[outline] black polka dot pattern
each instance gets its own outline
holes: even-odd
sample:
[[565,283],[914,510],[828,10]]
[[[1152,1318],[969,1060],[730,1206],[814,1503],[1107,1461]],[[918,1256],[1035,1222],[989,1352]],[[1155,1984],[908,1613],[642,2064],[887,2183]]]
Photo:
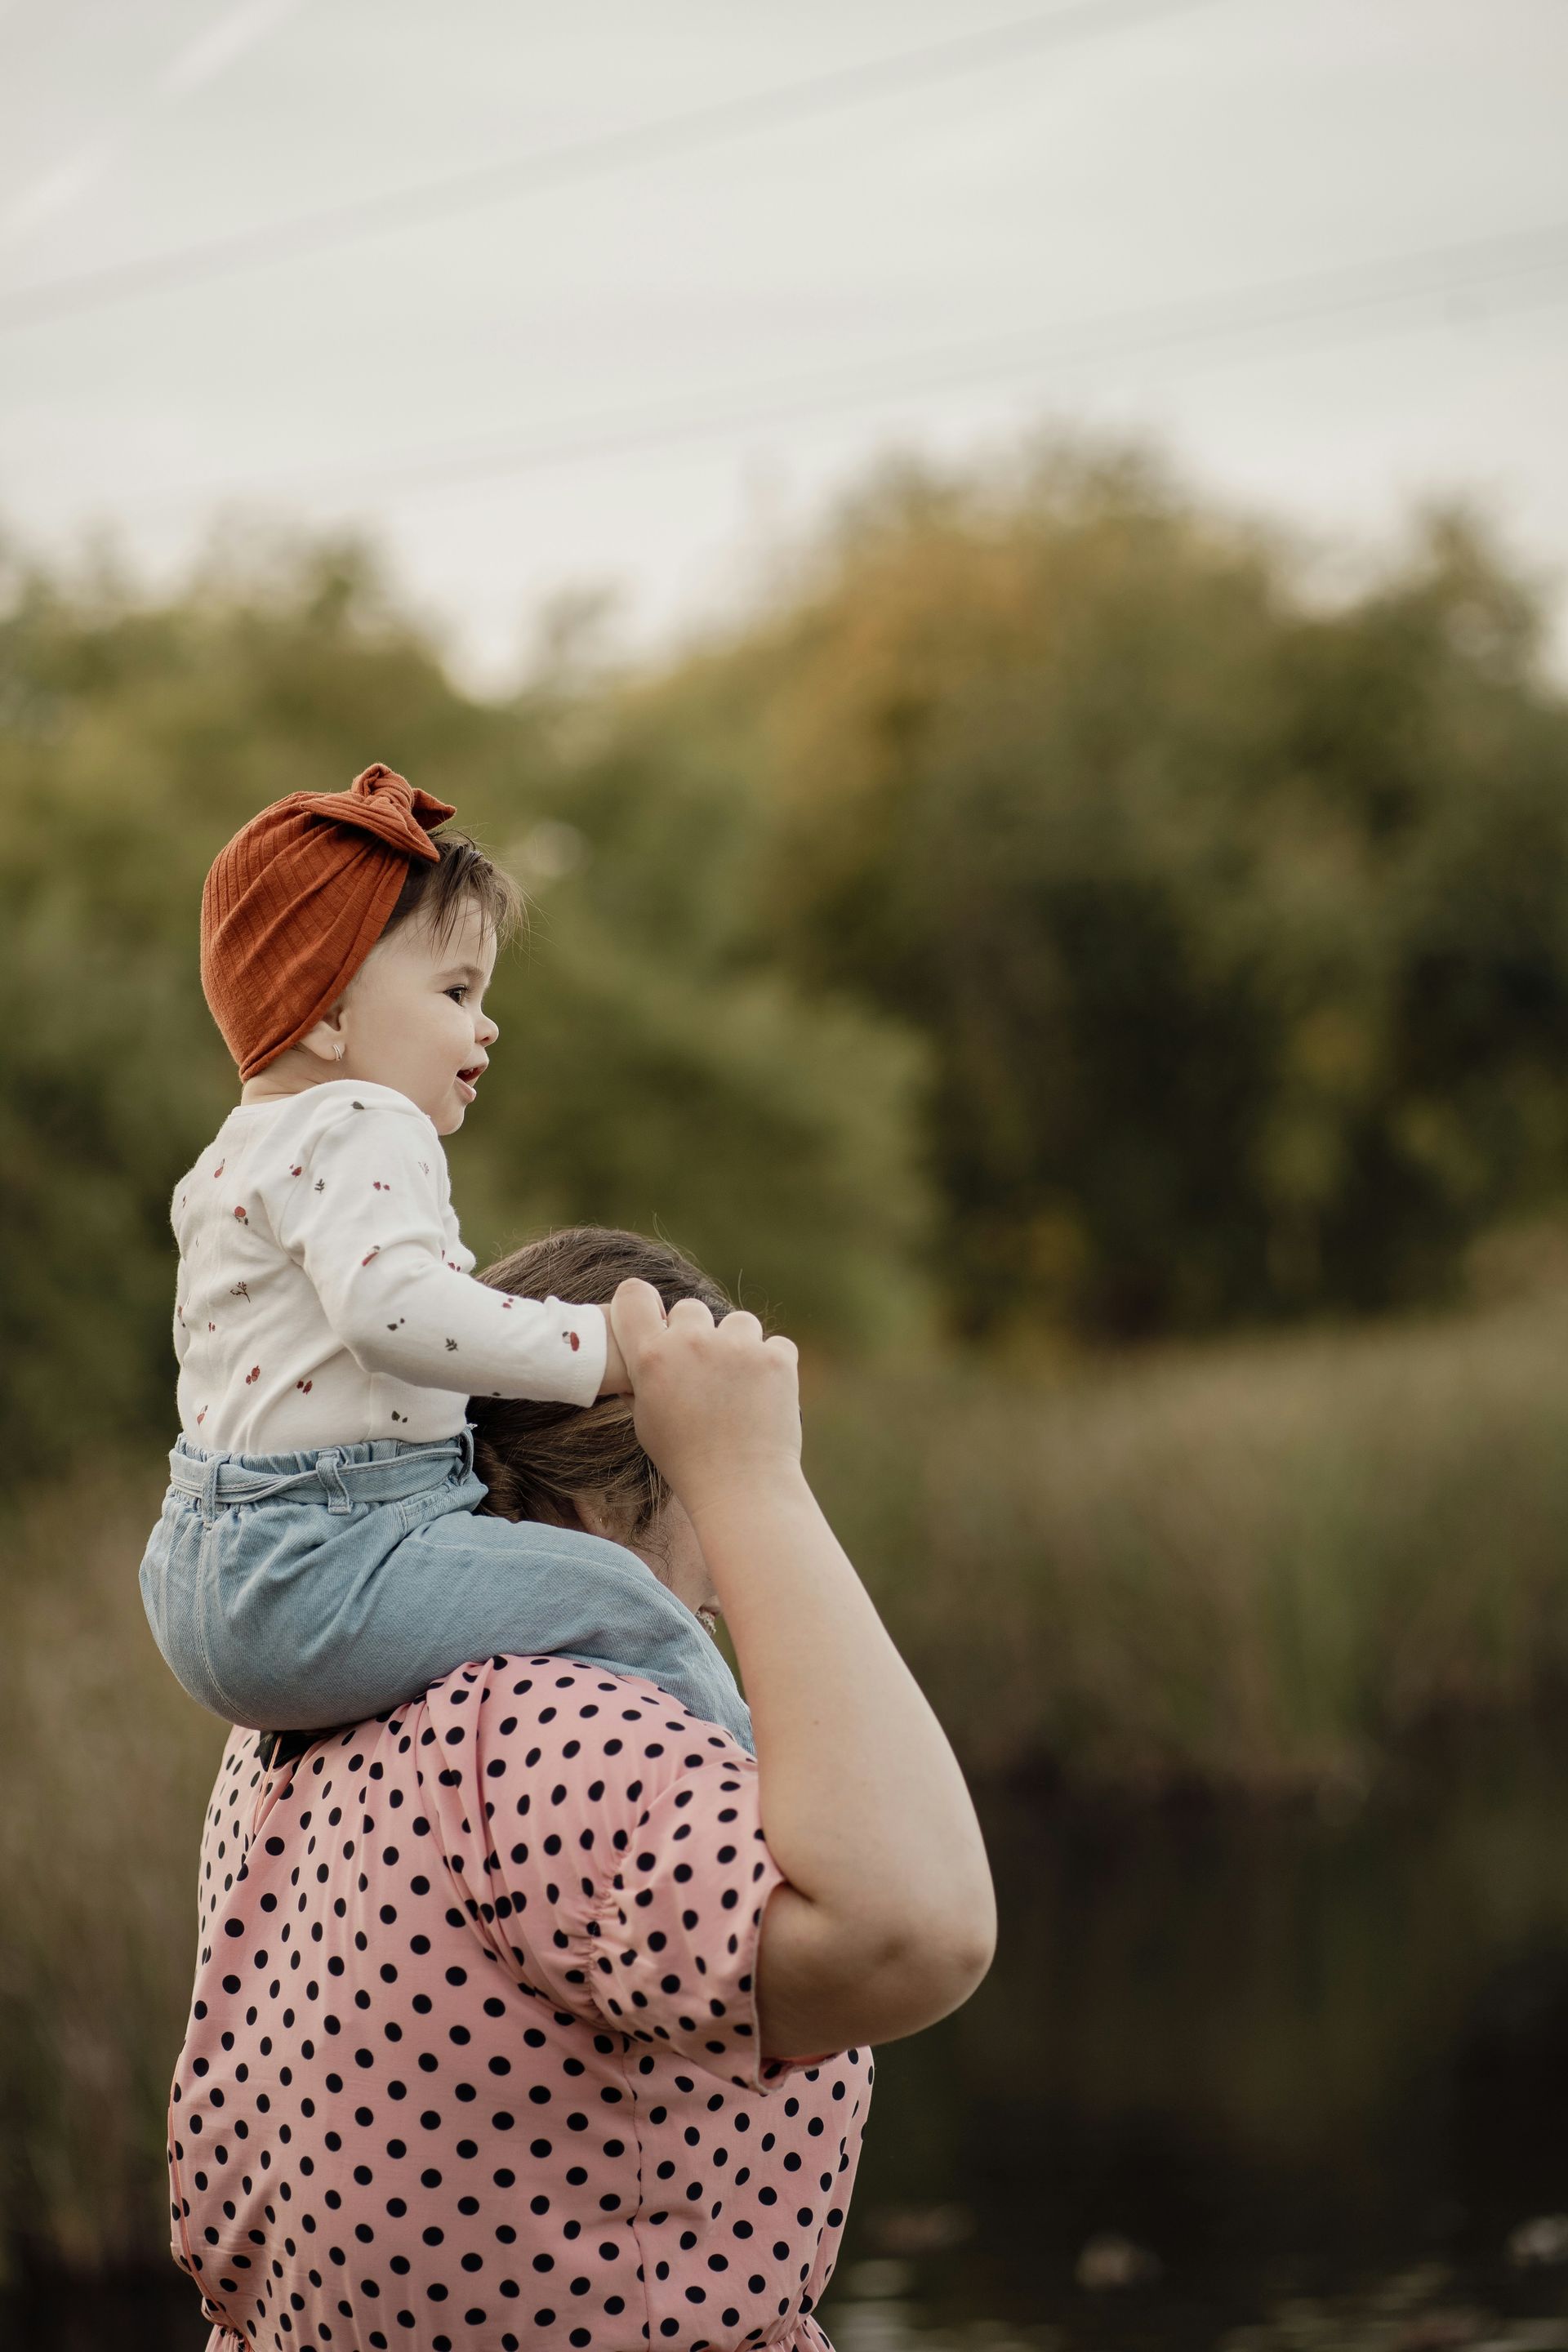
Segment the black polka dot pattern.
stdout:
[[217,2352],[722,2352],[762,2345],[828,2352],[814,2312],[831,2273],[853,2182],[873,2074],[868,2050],[792,2064],[763,2062],[757,2042],[753,1978],[762,1911],[781,1876],[762,1838],[756,1766],[725,1733],[689,1716],[647,1683],[544,1657],[467,1666],[383,1720],[327,1737],[297,1760],[263,1772],[252,1732],[232,1736],[209,1809],[202,1855],[201,1944],[192,2014],[170,2099],[170,2158],[174,2256],[200,2286]]

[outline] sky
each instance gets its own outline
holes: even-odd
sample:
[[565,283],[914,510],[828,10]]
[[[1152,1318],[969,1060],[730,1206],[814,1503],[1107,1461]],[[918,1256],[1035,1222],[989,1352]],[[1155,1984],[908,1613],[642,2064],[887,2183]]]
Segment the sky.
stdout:
[[696,0],[0,0],[0,528],[52,555],[110,538],[154,585],[174,580],[215,530],[364,530],[473,684],[512,677],[562,593],[615,588],[625,643],[652,651],[746,607],[830,504],[889,449],[981,457],[1042,426],[1149,440],[1204,494],[1282,520],[1329,562],[1375,558],[1422,499],[1462,494],[1482,506],[1556,598],[1558,661],[1568,663],[1568,0],[795,0],[785,9]]

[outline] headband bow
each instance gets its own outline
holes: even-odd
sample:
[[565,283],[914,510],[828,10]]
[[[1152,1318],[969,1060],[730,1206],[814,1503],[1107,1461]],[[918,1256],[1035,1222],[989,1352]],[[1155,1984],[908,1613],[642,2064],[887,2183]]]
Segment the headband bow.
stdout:
[[454,816],[455,808],[410,785],[405,778],[383,763],[374,763],[356,776],[347,792],[293,794],[262,814],[265,818],[290,811],[370,834],[404,856],[437,862],[439,853],[429,836],[429,829]]

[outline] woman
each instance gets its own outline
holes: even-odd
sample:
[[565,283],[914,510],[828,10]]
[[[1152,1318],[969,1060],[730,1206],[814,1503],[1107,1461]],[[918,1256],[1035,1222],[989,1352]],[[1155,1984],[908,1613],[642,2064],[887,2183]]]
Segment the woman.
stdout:
[[521,1250],[487,1277],[523,1297],[560,1289],[608,1304],[637,1394],[587,1410],[476,1403],[478,1457],[492,1507],[617,1539],[692,1611],[723,1610],[751,1699],[757,1759],[640,1678],[547,1657],[471,1664],[405,1706],[260,1769],[254,1733],[232,1736],[206,1822],[195,1999],[170,2103],[174,2257],[202,2286],[214,2352],[716,2352],[762,2343],[825,2352],[815,2319],[843,2226],[871,2083],[868,2043],[920,2030],[965,2000],[990,1963],[994,1910],[981,1839],[955,1759],[803,1480],[795,1357],[671,1251],[627,1234],[577,1231]]

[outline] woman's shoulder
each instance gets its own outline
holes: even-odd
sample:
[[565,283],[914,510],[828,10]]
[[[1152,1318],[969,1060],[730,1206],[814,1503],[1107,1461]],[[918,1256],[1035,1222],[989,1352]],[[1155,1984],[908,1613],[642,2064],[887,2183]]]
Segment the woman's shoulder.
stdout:
[[520,1979],[579,2019],[685,2058],[712,2074],[755,2090],[767,2079],[755,2010],[755,1959],[763,1909],[781,1875],[764,1843],[756,1764],[725,1730],[697,1718],[647,1679],[545,1658],[496,1659],[431,1687],[419,1738],[442,1769],[423,1775],[426,1812],[437,1812],[468,1926]]
[[468,1664],[432,1683],[426,1692],[374,1720],[322,1735],[302,1756],[268,1769],[258,1763],[253,1733],[234,1733],[208,1810],[207,1838],[241,1843],[280,1807],[273,1832],[301,1817],[300,1807],[349,1788],[441,1828],[440,1846],[468,1873],[526,1868],[553,1902],[561,1895],[573,1909],[600,1895],[649,1820],[684,1813],[701,1791],[700,1813],[727,1816],[732,1804],[756,1814],[755,1762],[724,1729],[700,1718],[644,1676],[549,1655],[510,1654]]
[[753,1761],[726,1731],[697,1717],[647,1677],[551,1655],[513,1655],[470,1664],[433,1684],[422,1698],[419,1745],[447,1748],[455,1764],[463,1757],[487,1783],[523,1775],[541,1785],[552,1775],[564,1791],[574,1787],[595,1804],[620,1796],[630,1805],[644,1805],[685,1774],[711,1769],[755,1770]]
[[209,1829],[243,1813],[246,1795],[272,1781],[285,1784],[298,1770],[306,1782],[343,1764],[357,1778],[368,1765],[372,1782],[416,1781],[470,1814],[469,1796],[481,1795],[479,1816],[493,1829],[501,1783],[516,1783],[515,1813],[586,1807],[639,1814],[674,1784],[694,1773],[755,1774],[755,1762],[722,1727],[700,1718],[645,1676],[549,1654],[513,1654],[469,1663],[432,1682],[426,1691],[373,1721],[321,1735],[302,1759],[268,1771],[258,1763],[255,1734],[235,1731],[214,1789]]
[[723,1728],[701,1719],[647,1678],[551,1656],[513,1655],[471,1664],[430,1686],[405,1730],[427,1804],[442,1815],[451,1846],[468,1850],[470,1866],[506,1881],[515,1895],[547,1900],[568,1934],[580,1929],[627,1869],[647,1876],[655,1852],[679,1863],[698,1824],[716,1849],[761,1840],[756,1763]]

